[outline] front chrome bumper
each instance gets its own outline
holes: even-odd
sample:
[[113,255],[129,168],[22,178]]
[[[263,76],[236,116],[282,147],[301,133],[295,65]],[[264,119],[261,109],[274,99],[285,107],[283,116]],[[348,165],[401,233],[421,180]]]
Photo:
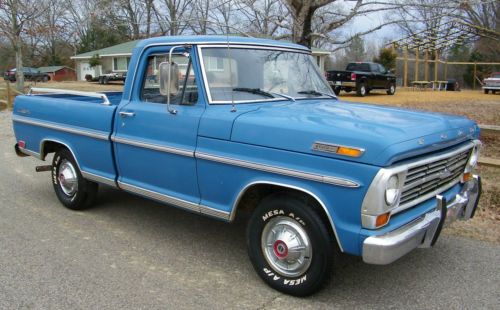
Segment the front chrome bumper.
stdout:
[[439,195],[436,196],[436,209],[409,223],[393,231],[381,235],[373,236],[366,238],[363,244],[363,261],[367,263],[374,264],[383,265],[391,263],[403,256],[417,247],[426,248],[433,246],[440,234],[443,225],[448,224],[458,219],[467,220],[473,217],[475,213],[481,192],[481,180],[479,176],[474,176],[472,180],[465,184],[460,193],[456,195],[452,201],[448,203],[444,197]]

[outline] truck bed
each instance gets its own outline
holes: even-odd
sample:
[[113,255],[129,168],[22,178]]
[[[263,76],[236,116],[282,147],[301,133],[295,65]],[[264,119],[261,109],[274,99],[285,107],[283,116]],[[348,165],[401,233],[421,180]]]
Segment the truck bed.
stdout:
[[36,95],[25,95],[16,97],[13,114],[14,130],[20,151],[44,160],[51,143],[57,143],[66,145],[77,159],[79,168],[88,179],[103,178],[114,182],[116,175],[112,146],[110,138],[113,127],[115,110],[121,99],[121,92],[105,92],[106,100],[96,97],[96,93],[86,96],[77,92],[69,93],[55,93]]

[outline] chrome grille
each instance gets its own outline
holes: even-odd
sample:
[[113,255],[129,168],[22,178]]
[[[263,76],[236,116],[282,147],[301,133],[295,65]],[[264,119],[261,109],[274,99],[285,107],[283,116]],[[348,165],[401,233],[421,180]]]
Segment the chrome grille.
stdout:
[[465,168],[471,150],[469,149],[446,158],[414,167],[408,170],[402,192],[400,202],[400,206],[409,205],[415,200],[450,184],[457,183]]

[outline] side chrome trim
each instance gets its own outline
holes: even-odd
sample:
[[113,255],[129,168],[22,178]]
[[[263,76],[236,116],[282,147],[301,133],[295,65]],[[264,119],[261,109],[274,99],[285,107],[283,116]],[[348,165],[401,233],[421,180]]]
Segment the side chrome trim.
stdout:
[[194,157],[194,152],[192,151],[187,150],[178,148],[159,145],[155,144],[147,143],[129,139],[113,136],[112,135],[111,140],[116,143],[125,144],[142,148],[145,148],[162,152],[170,153],[188,157]]
[[93,181],[109,185],[117,188],[116,182],[114,180],[91,173],[82,170],[77,158],[75,154],[71,148],[65,143],[58,140],[52,139],[45,139],[40,142],[40,152],[42,153],[37,153],[26,149],[18,148],[25,154],[33,156],[41,160],[45,161],[46,155],[44,151],[44,144],[47,142],[52,142],[57,143],[62,145],[69,150],[75,160],[78,168],[84,178]]
[[58,89],[46,88],[39,88],[33,87],[29,89],[28,95],[32,96],[37,94],[33,94],[33,92],[43,93],[48,94],[58,94],[71,95],[87,97],[100,98],[103,102],[100,104],[105,105],[111,105],[111,103],[108,98],[106,94],[94,92],[77,91],[71,90]]
[[180,208],[207,215],[222,219],[228,221],[230,216],[229,212],[218,210],[202,205],[194,203],[173,197],[139,187],[122,182],[118,180],[118,187],[123,190],[147,197],[152,199],[158,201],[179,207]]
[[77,127],[70,127],[49,122],[36,120],[26,117],[15,115],[13,115],[12,118],[13,121],[30,125],[38,126],[46,128],[70,133],[80,135],[86,136],[97,139],[105,140],[109,140],[109,133],[101,131],[93,130],[89,130],[85,128]]
[[359,184],[353,181],[346,179],[331,176],[327,176],[279,167],[235,159],[219,156],[203,153],[196,152],[194,157],[201,159],[210,161],[219,162],[224,164],[233,165],[245,168],[256,170],[304,179],[322,183],[325,183],[339,186],[352,188],[356,188],[360,186]]
[[42,160],[41,154],[30,150],[25,148],[18,147],[19,151],[27,155],[32,156],[34,157]]
[[326,206],[320,198],[310,191],[300,187],[295,186],[282,183],[273,182],[267,181],[255,181],[246,185],[239,193],[233,205],[232,210],[229,217],[229,221],[233,221],[235,219],[238,206],[242,198],[248,189],[256,185],[260,185],[261,184],[278,186],[295,190],[300,191],[311,196],[318,202],[325,212],[328,218],[330,224],[334,233],[335,237],[341,251],[344,252],[343,248],[341,243],[333,220]]
[[229,221],[230,215],[230,213],[226,211],[223,211],[208,207],[200,204],[200,213],[206,215],[207,215]]
[[100,176],[95,174],[83,171],[81,171],[82,175],[84,178],[89,180],[92,181],[105,184],[113,187],[117,187],[115,180],[105,177]]

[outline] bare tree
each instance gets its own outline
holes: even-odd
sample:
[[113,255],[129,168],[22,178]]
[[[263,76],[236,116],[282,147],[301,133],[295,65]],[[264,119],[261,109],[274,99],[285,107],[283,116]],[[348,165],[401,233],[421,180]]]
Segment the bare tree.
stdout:
[[140,36],[140,27],[142,20],[143,14],[145,10],[145,1],[135,0],[117,0],[117,8],[123,13],[129,27],[131,31],[131,37],[134,39],[138,39]]
[[236,4],[239,12],[246,20],[246,27],[250,32],[265,36],[266,37],[271,37],[275,36],[282,26],[285,21],[290,15],[283,3],[279,1],[267,0],[241,0]]
[[16,86],[19,91],[22,91],[24,87],[23,63],[22,52],[22,47],[23,43],[22,39],[22,35],[28,22],[37,18],[47,9],[44,1],[34,0],[5,0],[0,7],[0,28],[5,34],[11,43],[15,51],[16,67]]
[[498,52],[500,48],[500,3],[498,0],[485,0],[476,2],[468,1],[458,1],[457,5],[460,9],[464,20],[469,23],[480,28],[483,28],[488,35],[480,38],[476,45],[483,53],[489,54],[492,60],[498,60]]
[[193,0],[163,0],[159,5],[154,7],[157,20],[162,34],[168,34],[173,36],[182,34],[190,25],[190,23],[185,21],[191,20],[193,5]]
[[[285,2],[292,16],[291,32],[291,36],[294,42],[310,47],[314,40],[321,39],[331,44],[345,44],[350,42],[354,36],[344,39],[337,39],[331,36],[331,32],[336,30],[348,24],[357,17],[376,12],[387,11],[392,10],[401,4],[386,0],[352,0],[350,5],[340,4],[338,0],[286,0]],[[387,25],[396,23],[396,21],[386,21],[360,33],[353,34],[360,36],[373,32]],[[339,3],[339,5],[334,4]]]

